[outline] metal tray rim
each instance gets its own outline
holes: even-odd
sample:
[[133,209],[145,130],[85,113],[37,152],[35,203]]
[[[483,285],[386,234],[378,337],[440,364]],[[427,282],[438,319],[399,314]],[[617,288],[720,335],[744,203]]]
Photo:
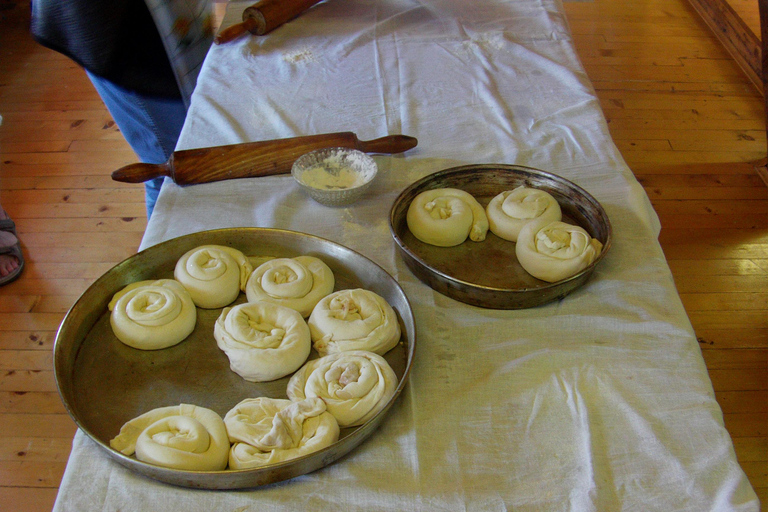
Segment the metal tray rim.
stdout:
[[[215,229],[182,235],[165,241],[140,251],[115,265],[97,279],[86,291],[81,294],[65,315],[54,339],[53,351],[54,359],[54,377],[60,398],[68,413],[80,430],[121,465],[162,482],[188,487],[212,489],[235,489],[259,486],[299,476],[321,468],[346,455],[371,435],[398,399],[409,379],[415,353],[416,327],[411,306],[403,289],[381,266],[355,250],[319,236],[285,229],[270,228],[242,227]],[[137,258],[144,257],[192,237],[205,239],[218,236],[226,237],[228,233],[264,233],[305,239],[351,253],[390,278],[389,284],[403,297],[407,318],[401,318],[411,332],[402,334],[407,339],[406,364],[393,396],[382,410],[367,422],[355,428],[346,436],[330,446],[294,459],[258,468],[237,470],[207,471],[179,470],[161,467],[145,463],[116,451],[92,433],[77,414],[64,389],[63,380],[67,377],[62,354],[64,339],[74,328],[70,325],[90,292],[121,271]],[[222,476],[234,481],[234,485],[211,485],[204,480],[213,476],[220,483]],[[343,440],[344,449],[338,453],[339,445]],[[253,486],[247,483],[251,481],[256,482]],[[402,317],[404,312],[398,311]]]
[[[594,197],[581,187],[570,181],[556,174],[531,167],[513,164],[498,164],[488,163],[462,165],[442,170],[426,176],[406,187],[395,200],[390,210],[389,221],[389,231],[399,250],[403,252],[424,270],[439,277],[446,282],[467,288],[483,291],[503,293],[509,295],[522,295],[529,294],[532,290],[528,288],[521,288],[517,289],[496,287],[476,284],[448,274],[432,266],[412,250],[405,242],[396,229],[396,210],[407,196],[416,192],[431,189],[430,185],[442,178],[469,172],[479,172],[490,170],[522,171],[538,177],[542,177],[565,184],[595,205],[601,212],[606,232],[606,236],[601,253],[591,264],[577,274],[556,282],[546,284],[536,288],[537,292],[544,290],[549,291],[566,288],[573,283],[580,281],[592,273],[597,265],[604,259],[612,244],[612,227],[609,219],[602,206]],[[489,304],[484,307],[505,309],[498,304]],[[449,294],[453,298],[460,299]]]

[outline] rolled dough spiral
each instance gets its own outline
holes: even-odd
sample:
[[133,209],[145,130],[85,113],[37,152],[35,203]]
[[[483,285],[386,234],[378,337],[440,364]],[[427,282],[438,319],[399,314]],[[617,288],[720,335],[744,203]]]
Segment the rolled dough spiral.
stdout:
[[154,409],[135,418],[124,425],[117,436],[110,441],[110,447],[130,456],[135,452],[137,460],[156,465],[180,470],[211,471],[226,469],[230,445],[225,425],[221,417],[212,410],[188,404],[181,405]]
[[290,378],[287,388],[288,397],[295,402],[314,397],[320,398],[325,402],[327,409],[337,420],[340,427],[344,427],[360,425],[372,418],[384,408],[394,394],[397,384],[397,376],[384,358],[374,353],[363,351],[344,351],[309,361]]
[[583,228],[558,221],[551,221],[544,219],[538,219],[530,222],[521,229],[516,246],[516,254],[519,262],[524,269],[536,278],[549,282],[560,281],[576,274],[591,264],[599,255],[602,249],[602,243],[596,239],[592,238]]
[[491,232],[503,239],[516,242],[522,226],[534,219],[539,218],[558,221],[562,218],[561,209],[556,199],[550,194],[542,190],[521,186],[511,190],[502,192],[491,200],[486,209]]
[[325,297],[317,304],[309,318],[308,323],[314,347],[321,356],[347,350],[363,350],[383,355],[399,342],[401,331],[395,311],[382,297],[371,291],[362,289],[340,290]]
[[121,342],[134,348],[145,350],[154,350],[166,348],[175,345],[185,339],[194,329],[197,317],[195,305],[186,289],[179,282],[169,279],[149,280],[132,283],[114,295],[108,307],[111,312],[110,321],[114,333]]
[[325,296],[332,292],[335,282],[331,269],[320,259],[310,256],[299,256],[294,258],[279,258],[267,261],[253,271],[246,285],[246,294],[248,302],[266,301],[282,305],[297,310],[304,318],[308,317],[316,304]]
[[230,247],[218,245],[204,245],[191,250],[184,254],[177,262],[174,272],[174,276],[189,292],[195,304],[199,307],[209,309],[221,308],[234,302],[241,290],[245,289],[246,282],[253,269],[249,261],[241,251]]
[[464,242],[468,237],[473,241],[479,242],[485,239],[489,226],[488,218],[484,209],[472,195],[462,190],[450,188],[442,188],[425,191],[416,196],[411,203],[406,214],[407,225],[412,234],[421,241],[435,246],[448,247],[458,245]]
[[264,466],[299,457],[322,449],[336,442],[339,436],[339,427],[335,418],[326,411],[325,403],[317,397],[295,402],[289,400],[261,397],[243,400],[226,414],[224,420],[232,447],[229,456],[229,468],[234,469],[244,469]]
[[265,302],[241,304],[231,308],[224,308],[214,326],[214,337],[219,348],[223,350],[229,359],[231,369],[246,380],[252,382],[264,382],[277,379],[295,371],[306,361],[311,349],[310,331],[304,319],[297,311],[277,304]]

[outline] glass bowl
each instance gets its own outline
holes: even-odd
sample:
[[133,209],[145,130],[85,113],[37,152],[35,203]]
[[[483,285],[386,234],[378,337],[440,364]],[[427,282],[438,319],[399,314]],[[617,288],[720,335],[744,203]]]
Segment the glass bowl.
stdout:
[[360,199],[373,182],[377,172],[377,166],[373,158],[361,151],[345,148],[324,148],[304,154],[295,161],[292,167],[291,174],[302,189],[311,197],[319,203],[329,206],[344,206],[349,205]]

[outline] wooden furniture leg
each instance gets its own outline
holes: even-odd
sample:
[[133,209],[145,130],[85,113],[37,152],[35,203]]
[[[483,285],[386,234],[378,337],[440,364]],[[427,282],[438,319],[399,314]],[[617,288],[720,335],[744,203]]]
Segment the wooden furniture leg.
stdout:
[[[768,94],[765,93],[768,89],[768,0],[758,0],[759,14],[761,33],[761,43],[760,47],[761,51],[761,76],[763,87],[763,92],[766,118],[768,121]],[[755,169],[758,174],[766,185],[768,185],[768,158],[763,159],[755,164]],[[766,132],[768,137],[768,123],[767,121]]]
[[[767,131],[768,136],[768,89],[768,41],[768,0],[758,0],[761,33],[759,38],[726,0],[689,0],[690,3],[742,69],[750,80],[765,98],[765,108]],[[756,172],[768,187],[768,146],[765,151],[767,156],[754,164]]]

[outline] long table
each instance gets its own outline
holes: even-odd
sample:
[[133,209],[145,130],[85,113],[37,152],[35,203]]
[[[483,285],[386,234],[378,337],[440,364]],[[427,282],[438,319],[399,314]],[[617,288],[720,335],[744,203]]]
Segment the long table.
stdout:
[[[343,459],[312,473],[264,487],[237,491],[192,490],[160,483],[121,467],[84,433],[77,431],[55,510],[373,510],[501,510],[646,511],[759,510],[759,502],[737,461],[699,348],[657,238],[661,227],[646,195],[613,144],[592,86],[578,60],[560,0],[333,0],[319,4],[266,37],[251,36],[212,48],[204,64],[178,148],[183,149],[349,130],[366,140],[398,132],[419,138],[418,147],[400,155],[375,155],[380,175],[363,199],[351,207],[331,208],[314,202],[287,176],[240,179],[183,187],[167,179],[142,242],[142,249],[183,234],[224,227],[271,227],[316,235],[352,248],[380,265],[399,282],[412,304],[418,341],[409,383],[377,432]],[[605,207],[613,227],[613,247],[586,284],[563,299],[537,308],[496,311],[463,304],[432,290],[413,275],[399,255],[387,226],[390,206],[401,191],[416,180],[451,166],[480,163],[521,164],[555,173],[583,187]],[[223,26],[235,23],[248,2],[230,4]]]

